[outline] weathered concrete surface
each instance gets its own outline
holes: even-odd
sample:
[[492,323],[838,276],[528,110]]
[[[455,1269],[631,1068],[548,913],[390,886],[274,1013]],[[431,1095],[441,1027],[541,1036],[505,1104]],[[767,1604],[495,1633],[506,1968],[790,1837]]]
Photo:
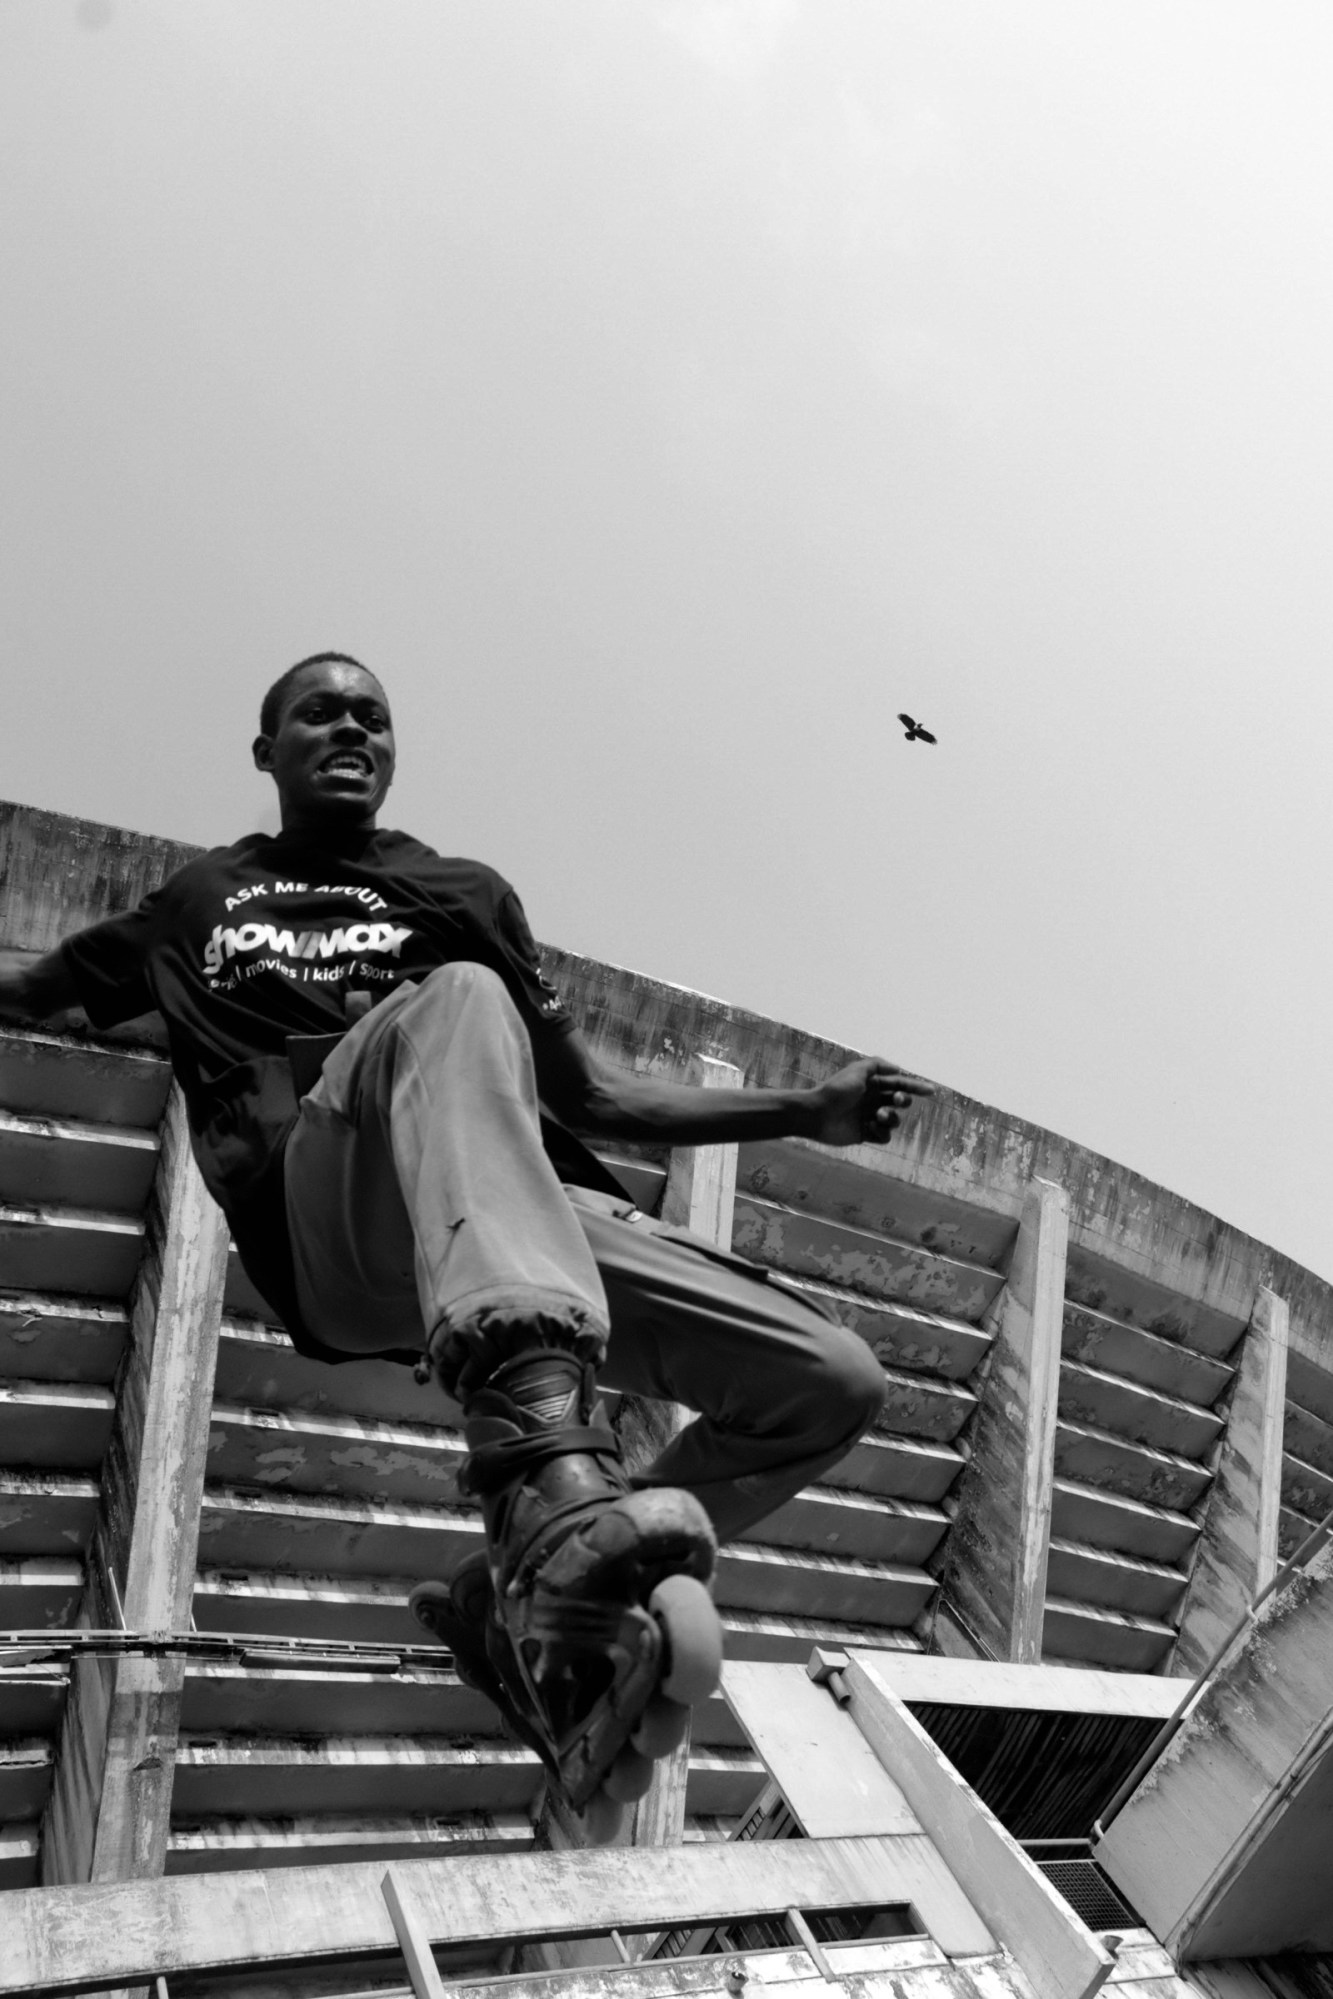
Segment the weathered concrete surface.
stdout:
[[[952,1091],[943,1090],[918,1110],[888,1148],[861,1146],[842,1154],[842,1166],[888,1181],[883,1203],[864,1196],[852,1226],[869,1221],[871,1209],[902,1205],[893,1182],[910,1184],[917,1199],[941,1194],[962,1233],[938,1245],[947,1252],[969,1236],[968,1210],[994,1214],[1015,1225],[1034,1177],[1061,1185],[1070,1198],[1071,1291],[1096,1310],[1107,1297],[1108,1270],[1142,1280],[1137,1294],[1104,1307],[1167,1338],[1214,1350],[1217,1341],[1244,1329],[1258,1285],[1265,1284],[1289,1302],[1293,1356],[1309,1356],[1321,1374],[1326,1370],[1326,1328],[1333,1323],[1333,1287],[1184,1199],[1072,1142]],[[542,957],[599,1051],[626,1066],[681,1076],[697,1054],[734,1064],[750,1084],[791,1085],[818,1081],[859,1052],[649,977],[546,946]],[[185,844],[0,802],[0,943],[45,950],[71,930],[131,904],[197,851]],[[914,1237],[909,1213],[902,1235]]]
[[1008,1280],[993,1320],[995,1339],[983,1397],[971,1437],[971,1456],[959,1486],[957,1512],[941,1566],[941,1590],[951,1610],[996,1659],[1035,1663],[1041,1658],[1051,1513],[1053,1460],[1069,1207],[1062,1189],[1037,1180],[1025,1202]]
[[[907,1837],[689,1845],[646,1852],[627,1849],[559,1854],[531,1854],[399,1863],[398,1877],[433,1945],[547,1934],[570,1936],[632,1922],[667,1928],[789,1908],[849,1908],[918,1902],[924,1875],[919,1844]],[[34,1995],[75,1982],[127,1983],[194,1970],[312,1964],[394,1951],[397,1939],[381,1893],[382,1862],[22,1891],[5,1898],[6,1949],[0,1962],[0,1993]],[[959,1954],[973,1947],[978,1925],[971,1924]]]
[[1200,1672],[1236,1621],[1276,1573],[1282,1481],[1288,1314],[1285,1302],[1261,1286],[1241,1352],[1222,1449],[1207,1504],[1206,1517],[1181,1618],[1172,1671],[1190,1674]]
[[[228,1237],[224,1220],[203,1185],[189,1143],[182,1098],[173,1091],[163,1128],[161,1158],[147,1223],[147,1248],[132,1307],[129,1352],[118,1386],[115,1424],[102,1481],[102,1506],[93,1547],[89,1621],[113,1624],[118,1601],[129,1630],[187,1629],[194,1578],[209,1415]],[[44,1881],[115,1880],[160,1874],[166,1853],[183,1672],[182,1662],[127,1658],[114,1662],[86,1662],[75,1669],[43,1847]]]
[[1333,1551],[1326,1547],[1305,1573],[1263,1607],[1247,1642],[1224,1663],[1175,1737],[1106,1832],[1097,1859],[1167,1947],[1182,1961],[1333,1950],[1333,1625]]
[[851,1653],[845,1673],[850,1715],[966,1894],[1023,1971],[1037,1999],[1093,1999],[1112,1971],[1112,1955],[1084,1924],[961,1777],[891,1687],[874,1652]]

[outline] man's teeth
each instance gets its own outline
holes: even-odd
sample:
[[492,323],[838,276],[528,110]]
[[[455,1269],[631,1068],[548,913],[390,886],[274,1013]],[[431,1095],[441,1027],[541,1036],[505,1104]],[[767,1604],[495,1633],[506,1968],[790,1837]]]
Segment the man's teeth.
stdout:
[[335,772],[343,771],[359,774],[367,772],[369,767],[366,761],[360,758],[352,757],[340,757],[332,760],[324,766],[328,770]]

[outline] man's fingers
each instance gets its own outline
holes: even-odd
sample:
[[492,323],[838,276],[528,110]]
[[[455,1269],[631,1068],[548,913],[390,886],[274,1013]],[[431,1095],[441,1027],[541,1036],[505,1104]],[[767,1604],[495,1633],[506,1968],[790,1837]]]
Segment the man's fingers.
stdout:
[[932,1097],[935,1093],[935,1086],[925,1079],[898,1071],[889,1065],[872,1070],[867,1080],[867,1088],[877,1095],[902,1096],[905,1101],[913,1097]]

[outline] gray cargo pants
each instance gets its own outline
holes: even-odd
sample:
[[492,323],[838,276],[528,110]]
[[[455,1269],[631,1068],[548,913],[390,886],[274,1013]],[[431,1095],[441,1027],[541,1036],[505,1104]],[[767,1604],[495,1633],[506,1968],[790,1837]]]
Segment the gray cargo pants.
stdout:
[[308,1096],[287,1150],[287,1205],[302,1316],[314,1335],[333,1348],[365,1354],[419,1344],[440,1324],[466,1338],[470,1321],[490,1309],[545,1312],[609,1337],[601,1379],[605,1386],[681,1404],[697,1413],[638,1482],[684,1487],[699,1496],[722,1539],[743,1532],[841,1459],[882,1407],[884,1377],[866,1344],[756,1267],[599,1191],[561,1186],[541,1144],[535,1079],[528,1034],[498,975],[476,964],[456,962],[398,989],[360,1021],[334,1050]]

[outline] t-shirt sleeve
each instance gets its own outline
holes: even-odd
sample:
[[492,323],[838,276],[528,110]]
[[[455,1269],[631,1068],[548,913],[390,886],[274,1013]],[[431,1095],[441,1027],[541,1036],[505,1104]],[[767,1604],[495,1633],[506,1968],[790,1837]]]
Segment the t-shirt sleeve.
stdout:
[[96,1028],[109,1028],[153,1010],[156,1002],[147,980],[147,955],[156,899],[153,895],[130,911],[95,924],[61,941],[60,952],[74,980],[80,1003]]
[[573,1017],[555,986],[542,972],[538,950],[521,903],[515,891],[504,884],[495,911],[495,937],[513,982],[526,1003],[529,1024],[566,1031],[574,1025]]

